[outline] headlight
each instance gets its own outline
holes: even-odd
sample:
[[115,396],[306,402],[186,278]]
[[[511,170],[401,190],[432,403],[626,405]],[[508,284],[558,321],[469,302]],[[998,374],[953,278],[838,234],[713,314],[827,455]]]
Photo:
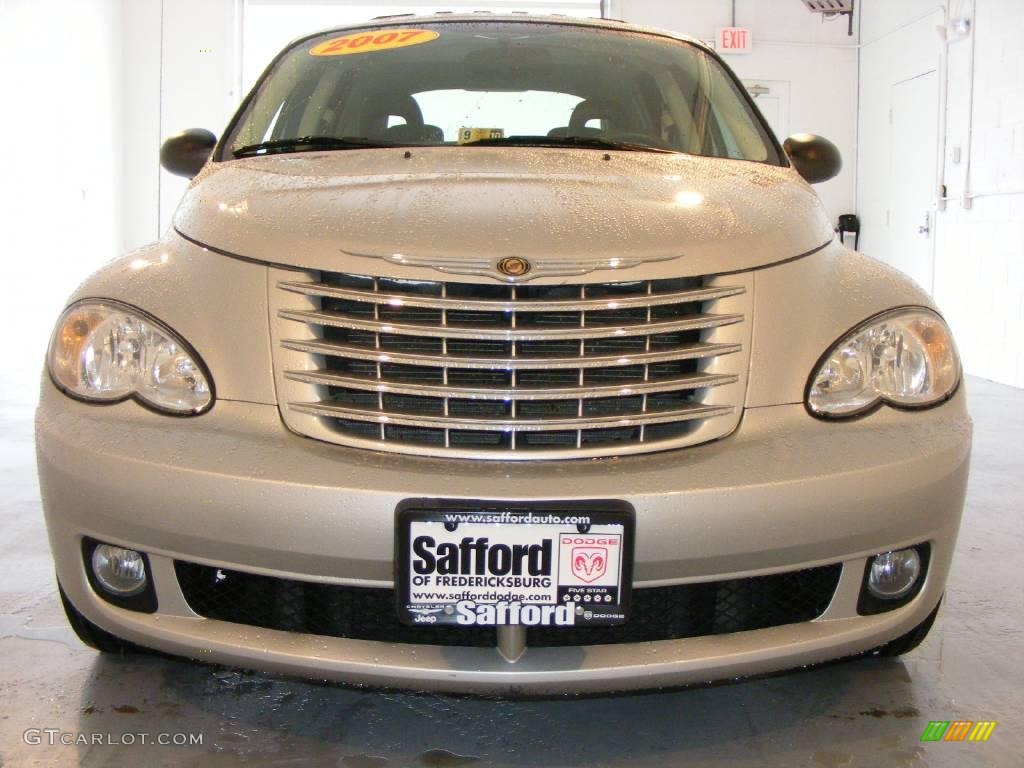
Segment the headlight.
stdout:
[[959,382],[960,364],[952,337],[944,321],[932,311],[921,308],[904,308],[884,313],[859,326],[834,346],[825,356],[811,379],[806,403],[813,414],[827,418],[839,418],[860,414],[881,403],[908,408],[924,407],[942,402],[954,392]]
[[213,404],[212,383],[199,358],[189,346],[163,325],[138,310],[112,301],[86,300],[73,305],[64,312],[57,325],[48,351],[48,367],[53,380],[69,395],[90,401],[113,403],[132,397],[157,410],[179,415],[196,415],[206,410]]

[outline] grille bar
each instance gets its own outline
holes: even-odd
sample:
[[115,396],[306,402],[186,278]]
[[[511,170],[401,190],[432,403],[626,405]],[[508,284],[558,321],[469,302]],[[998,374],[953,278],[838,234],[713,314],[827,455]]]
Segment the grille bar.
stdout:
[[379,363],[391,363],[418,366],[496,370],[530,370],[592,368],[645,365],[676,360],[695,360],[731,354],[741,350],[741,344],[715,344],[699,343],[679,346],[667,351],[617,355],[570,356],[539,356],[526,358],[415,354],[402,352],[385,352],[318,339],[306,340],[288,339],[281,342],[282,347],[299,352]]
[[751,276],[690,277],[586,283],[534,282],[524,286],[493,281],[468,283],[271,268],[271,312],[275,375],[284,421],[296,432],[343,445],[402,453],[474,459],[541,460],[623,455],[694,444],[727,436],[738,424],[746,385]]
[[428,335],[452,338],[510,341],[567,340],[628,337],[706,329],[741,322],[743,315],[694,315],[681,320],[611,326],[594,326],[563,328],[500,328],[455,326],[441,323],[436,325],[391,323],[384,321],[367,319],[330,311],[301,311],[281,310],[280,317],[316,325],[375,333],[414,336]]
[[610,310],[709,301],[743,293],[745,289],[739,286],[729,286],[637,295],[631,296],[556,300],[526,299],[518,301],[508,300],[466,299],[427,296],[414,294],[365,291],[317,282],[308,283],[292,282],[280,282],[279,287],[286,290],[311,296],[322,296],[383,305],[454,310],[511,312],[516,311],[583,311]]
[[677,379],[631,383],[616,385],[555,388],[548,387],[503,389],[479,387],[437,386],[410,383],[385,381],[341,375],[328,371],[319,370],[315,371],[286,371],[286,377],[293,380],[371,392],[405,394],[421,396],[462,398],[488,400],[539,400],[576,399],[598,397],[621,397],[654,392],[684,391],[735,383],[738,377],[732,375],[705,375],[693,374]]
[[392,425],[396,424],[414,427],[506,432],[512,429],[529,432],[597,429],[605,427],[630,427],[648,424],[672,423],[723,415],[734,412],[733,406],[708,406],[696,405],[670,410],[651,412],[630,416],[609,416],[585,418],[517,419],[480,419],[437,416],[411,415],[394,412],[383,413],[379,411],[346,407],[323,401],[315,403],[291,403],[291,409],[312,415],[332,417],[372,423]]

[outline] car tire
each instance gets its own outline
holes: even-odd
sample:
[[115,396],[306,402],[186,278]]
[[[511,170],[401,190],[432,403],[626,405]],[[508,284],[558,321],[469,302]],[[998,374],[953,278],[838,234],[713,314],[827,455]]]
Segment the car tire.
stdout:
[[871,655],[882,657],[896,657],[907,653],[918,647],[924,640],[933,626],[941,605],[941,598],[939,603],[931,613],[919,624],[907,633],[872,651]]
[[123,655],[135,653],[141,650],[138,646],[121,639],[97,626],[82,615],[70,601],[63,589],[58,582],[58,587],[61,600],[68,622],[80,640],[86,645],[103,653]]

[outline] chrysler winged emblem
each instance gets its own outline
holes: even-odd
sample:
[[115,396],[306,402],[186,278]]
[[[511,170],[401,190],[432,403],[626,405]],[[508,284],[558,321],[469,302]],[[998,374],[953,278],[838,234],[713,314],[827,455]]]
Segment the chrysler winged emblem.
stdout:
[[511,278],[519,278],[525,276],[531,269],[531,263],[525,259],[518,257],[506,257],[497,262],[497,268],[502,274]]
[[377,259],[406,266],[429,268],[442,273],[493,277],[508,283],[523,282],[541,277],[579,276],[600,270],[625,269],[645,263],[666,261],[680,258],[681,254],[647,257],[616,256],[610,257],[561,259],[555,258],[531,261],[519,256],[509,256],[498,258],[477,257],[449,258],[430,256],[419,257],[401,253],[385,254],[372,254],[341,251],[346,256]]

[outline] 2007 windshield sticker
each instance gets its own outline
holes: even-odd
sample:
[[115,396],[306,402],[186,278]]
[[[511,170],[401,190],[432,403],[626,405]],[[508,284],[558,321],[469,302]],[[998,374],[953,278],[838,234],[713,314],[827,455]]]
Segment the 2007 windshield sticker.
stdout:
[[392,29],[394,30],[369,31],[352,34],[323,42],[310,49],[309,54],[316,56],[334,56],[373,52],[417,45],[433,41],[439,37],[439,33],[431,30],[417,29]]

